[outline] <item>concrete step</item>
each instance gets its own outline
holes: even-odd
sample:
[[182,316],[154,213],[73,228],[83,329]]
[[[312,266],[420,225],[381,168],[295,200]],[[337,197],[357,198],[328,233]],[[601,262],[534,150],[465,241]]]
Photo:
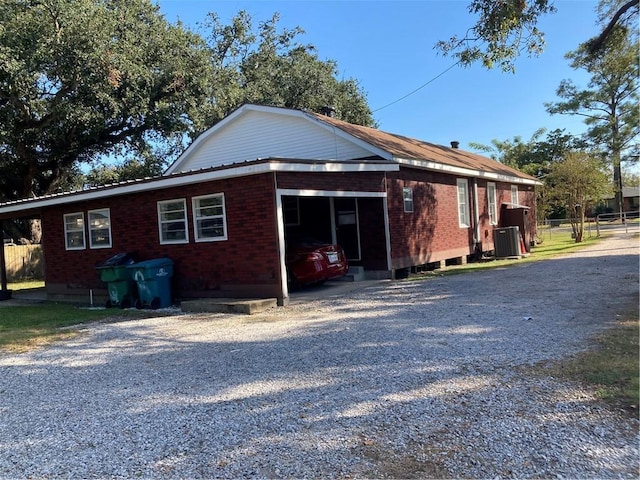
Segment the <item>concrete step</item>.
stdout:
[[208,298],[206,299],[182,300],[180,306],[183,311],[189,313],[240,313],[249,315],[259,313],[277,306],[277,298],[257,299],[240,299],[218,298]]
[[364,267],[360,266],[349,266],[347,274],[339,279],[338,280],[346,282],[356,282],[365,280],[365,274]]

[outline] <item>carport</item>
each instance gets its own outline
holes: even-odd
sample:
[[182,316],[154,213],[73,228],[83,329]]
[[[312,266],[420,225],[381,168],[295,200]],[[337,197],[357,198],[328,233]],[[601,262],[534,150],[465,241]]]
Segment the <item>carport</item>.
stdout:
[[387,278],[391,263],[389,241],[389,231],[387,217],[387,192],[360,192],[278,189],[277,197],[282,215],[281,223],[284,238],[281,243],[286,249],[294,242],[303,238],[313,238],[323,242],[340,245],[345,251],[351,269],[367,270],[367,278]]
[[30,219],[40,219],[39,211],[33,210],[24,210],[26,211],[21,211],[19,216],[15,217],[11,214],[0,215],[0,232],[3,237],[2,241],[0,244],[0,301],[11,299],[12,293],[8,288],[8,282],[6,260],[5,253],[4,232],[7,221],[12,220],[18,220],[27,218]]

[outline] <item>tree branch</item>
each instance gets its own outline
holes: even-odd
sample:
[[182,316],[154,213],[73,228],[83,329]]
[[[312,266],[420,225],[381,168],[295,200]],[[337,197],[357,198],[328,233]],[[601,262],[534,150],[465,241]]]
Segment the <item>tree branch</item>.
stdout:
[[590,41],[588,46],[590,54],[595,54],[603,47],[619,20],[621,16],[634,6],[638,7],[640,4],[640,0],[630,0],[617,11],[608,24],[598,37]]

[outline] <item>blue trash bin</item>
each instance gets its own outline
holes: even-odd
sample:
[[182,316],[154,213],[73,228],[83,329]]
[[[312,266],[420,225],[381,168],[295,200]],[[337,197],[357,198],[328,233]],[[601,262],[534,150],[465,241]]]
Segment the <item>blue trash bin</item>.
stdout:
[[173,275],[173,261],[167,258],[159,258],[136,263],[127,267],[131,272],[132,279],[137,283],[138,293],[138,299],[135,305],[138,308],[149,308],[153,309],[169,307],[172,303],[171,284],[171,279]]

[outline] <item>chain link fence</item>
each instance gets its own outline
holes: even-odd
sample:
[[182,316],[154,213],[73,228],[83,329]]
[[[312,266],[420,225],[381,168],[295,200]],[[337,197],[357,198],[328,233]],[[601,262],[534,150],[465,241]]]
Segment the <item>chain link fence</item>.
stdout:
[[[640,211],[629,211],[621,213],[612,213],[600,214],[594,217],[589,217],[585,219],[584,234],[585,238],[595,237],[599,237],[601,234],[611,230],[622,231],[626,233],[636,233],[640,232]],[[537,235],[542,241],[546,238],[550,239],[554,235],[561,234],[572,233],[572,228],[568,217],[561,219],[545,219],[543,223],[538,225]]]

